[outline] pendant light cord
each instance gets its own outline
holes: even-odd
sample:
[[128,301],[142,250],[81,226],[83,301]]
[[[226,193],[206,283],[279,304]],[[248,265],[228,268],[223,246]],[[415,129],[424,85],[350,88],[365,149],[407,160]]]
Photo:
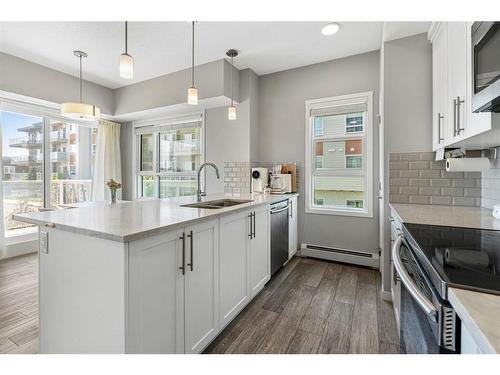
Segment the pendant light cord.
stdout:
[[128,23],[129,22],[125,21],[125,54],[128,54]]
[[233,56],[231,56],[231,72],[230,76],[231,82],[231,107],[233,107],[233,86],[234,88],[233,79]]
[[192,87],[194,87],[194,60],[195,62],[194,58],[195,40],[195,21],[192,21]]
[[79,58],[79,63],[80,75],[79,74],[80,81],[80,103],[83,103],[82,94],[82,85],[83,87],[82,80],[82,55],[80,55]]

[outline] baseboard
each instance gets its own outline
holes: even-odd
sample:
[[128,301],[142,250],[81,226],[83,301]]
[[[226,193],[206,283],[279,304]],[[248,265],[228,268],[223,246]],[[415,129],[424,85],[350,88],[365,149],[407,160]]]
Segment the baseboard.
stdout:
[[323,246],[318,246],[310,244],[301,244],[300,255],[302,256],[323,259],[371,267],[378,269],[380,264],[378,254],[371,253],[355,250],[331,248]]
[[38,240],[30,240],[30,241],[15,243],[6,245],[2,252],[1,251],[0,259],[6,259],[14,257],[31,253],[36,253],[38,250]]
[[385,291],[381,291],[381,298],[385,301],[392,302],[393,300],[392,293],[390,292]]

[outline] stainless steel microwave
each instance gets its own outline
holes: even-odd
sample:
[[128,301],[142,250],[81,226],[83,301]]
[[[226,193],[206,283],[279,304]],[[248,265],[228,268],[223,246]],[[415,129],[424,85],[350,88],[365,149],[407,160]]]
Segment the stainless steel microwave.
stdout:
[[473,98],[472,103],[474,112],[500,112],[500,22],[475,22],[472,26],[471,32],[472,44],[472,78]]

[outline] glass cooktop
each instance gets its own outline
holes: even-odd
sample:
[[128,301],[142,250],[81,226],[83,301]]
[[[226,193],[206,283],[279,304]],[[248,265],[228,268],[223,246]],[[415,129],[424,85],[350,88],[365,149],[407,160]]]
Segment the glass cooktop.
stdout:
[[432,282],[442,297],[446,299],[447,295],[446,288],[452,286],[491,293],[500,294],[500,231],[491,230],[414,224],[405,223],[403,229],[405,240],[413,250],[422,265],[427,272]]

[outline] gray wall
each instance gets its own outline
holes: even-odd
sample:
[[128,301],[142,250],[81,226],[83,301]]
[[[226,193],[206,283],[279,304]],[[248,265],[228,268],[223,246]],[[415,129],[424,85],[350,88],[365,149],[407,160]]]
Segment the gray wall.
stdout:
[[[259,93],[260,91],[257,161],[270,161],[277,160],[300,161],[304,166],[305,152],[305,100],[374,90],[374,127],[373,132],[374,176],[373,180],[374,196],[377,192],[376,187],[378,180],[378,128],[376,124],[377,107],[379,91],[379,51],[372,52],[262,76],[259,82]],[[374,218],[360,218],[344,216],[304,214],[304,174],[300,174],[299,190],[302,195],[299,199],[299,241],[309,243],[340,248],[376,252],[378,245],[378,206],[374,203]]]
[[383,250],[385,256],[384,268],[387,272],[383,276],[383,290],[390,291],[390,225],[388,220],[389,212],[388,204],[389,200],[389,153],[414,152],[432,152],[432,50],[426,34],[419,35],[403,38],[384,43],[383,50],[383,58],[382,81],[384,96],[382,120],[384,124],[384,178],[385,196],[384,222],[385,246]]
[[[79,80],[78,78],[19,58],[11,55],[0,52],[0,90],[57,103],[72,101],[79,102]],[[83,98],[84,102],[91,103],[99,106],[103,114],[111,115],[114,113],[114,105],[113,90],[84,80],[83,85]],[[75,61],[75,75],[77,72],[76,59]]]

